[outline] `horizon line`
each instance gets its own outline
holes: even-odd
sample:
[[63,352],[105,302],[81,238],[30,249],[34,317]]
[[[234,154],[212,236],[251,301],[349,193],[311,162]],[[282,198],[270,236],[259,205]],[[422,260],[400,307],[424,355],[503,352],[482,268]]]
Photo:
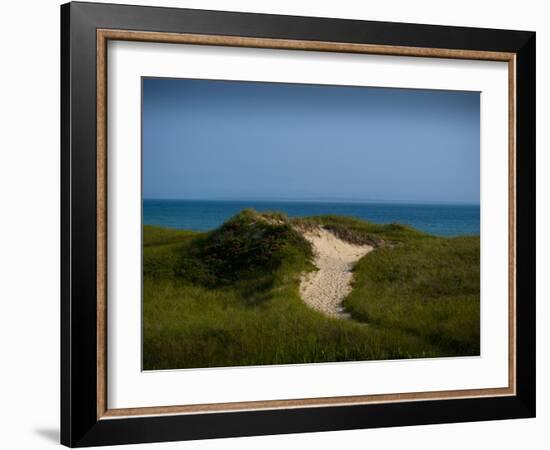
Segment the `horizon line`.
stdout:
[[155,201],[209,201],[214,202],[218,201],[237,202],[289,202],[336,203],[379,204],[393,203],[398,204],[405,204],[424,205],[428,204],[435,205],[459,205],[480,206],[480,202],[466,201],[423,200],[405,200],[363,199],[335,198],[325,198],[321,197],[315,198],[306,198],[264,197],[255,198],[251,197],[214,197],[210,198],[190,197],[142,197],[142,201],[150,200]]

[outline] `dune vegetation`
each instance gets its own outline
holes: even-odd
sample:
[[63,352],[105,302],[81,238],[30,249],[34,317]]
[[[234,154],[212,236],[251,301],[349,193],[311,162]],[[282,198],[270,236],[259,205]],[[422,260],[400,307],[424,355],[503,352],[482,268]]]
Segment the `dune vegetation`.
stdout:
[[[479,236],[448,238],[432,236],[400,224],[379,225],[348,217],[326,216],[291,219],[280,213],[260,213],[246,209],[215,230],[203,233],[145,226],[143,230],[143,366],[144,370],[249,365],[282,364],[479,355]],[[300,280],[304,273],[316,270],[311,246],[300,231],[321,227],[346,242],[373,246],[374,250],[365,255],[354,267],[352,290],[342,304],[350,315],[348,320],[333,318],[312,309],[302,301],[299,291]]]

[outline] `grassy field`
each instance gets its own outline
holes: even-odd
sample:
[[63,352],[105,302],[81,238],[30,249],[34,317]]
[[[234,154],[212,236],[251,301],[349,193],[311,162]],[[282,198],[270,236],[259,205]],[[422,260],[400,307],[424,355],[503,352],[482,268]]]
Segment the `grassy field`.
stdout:
[[[260,215],[252,211],[243,211],[215,231],[203,233],[144,226],[143,253],[143,365],[145,370],[158,369],[390,359],[468,355],[479,355],[479,237],[443,238],[431,236],[402,225],[378,225],[351,218],[327,216],[289,220],[277,213]],[[311,309],[301,301],[298,290],[301,273],[314,269],[310,244],[294,228],[322,226],[348,242],[372,244],[376,248],[355,265],[353,290],[343,303],[354,320],[333,319]]]

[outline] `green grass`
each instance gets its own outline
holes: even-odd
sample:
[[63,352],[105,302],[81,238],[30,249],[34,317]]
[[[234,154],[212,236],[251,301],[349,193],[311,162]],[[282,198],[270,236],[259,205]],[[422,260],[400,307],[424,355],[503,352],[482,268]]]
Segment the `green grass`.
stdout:
[[426,239],[391,248],[381,248],[359,262],[355,268],[354,288],[343,304],[355,319],[386,328],[395,328],[422,337],[431,344],[450,354],[474,355],[479,353],[479,237],[461,237],[452,239]]
[[[378,225],[351,218],[328,216],[289,220],[280,213],[261,214],[248,210],[242,212],[211,233],[199,233],[143,226],[143,303],[144,369],[158,369],[413,358],[479,354],[479,237],[470,237],[449,239],[434,237],[399,224]],[[354,320],[344,321],[327,317],[307,307],[299,297],[298,287],[301,272],[313,270],[311,247],[293,227],[312,227],[320,224],[348,242],[373,244],[376,248],[355,266],[354,289],[344,303]]]

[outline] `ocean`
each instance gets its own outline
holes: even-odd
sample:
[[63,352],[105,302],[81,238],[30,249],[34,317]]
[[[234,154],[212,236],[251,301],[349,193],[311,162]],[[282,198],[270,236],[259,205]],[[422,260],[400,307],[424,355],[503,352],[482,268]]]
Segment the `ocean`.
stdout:
[[207,231],[217,228],[233,215],[246,208],[252,208],[258,211],[277,211],[286,213],[290,217],[299,217],[330,214],[354,217],[379,224],[396,223],[406,224],[423,231],[440,236],[480,235],[480,205],[375,203],[303,201],[246,201],[230,200],[226,201],[210,200],[172,200],[144,199],[143,204],[143,224],[199,231]]

